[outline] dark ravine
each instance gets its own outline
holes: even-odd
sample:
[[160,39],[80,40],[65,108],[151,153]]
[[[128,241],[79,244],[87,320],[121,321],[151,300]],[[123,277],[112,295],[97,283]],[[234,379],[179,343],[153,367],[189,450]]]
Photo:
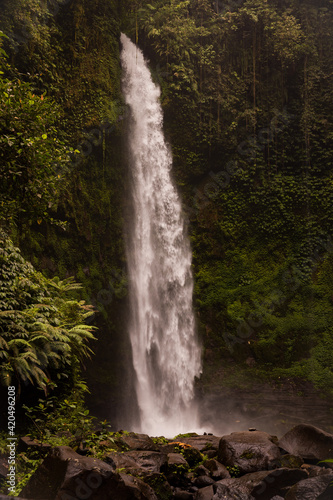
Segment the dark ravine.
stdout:
[[33,500],[128,500],[132,499],[149,500],[167,500],[172,498],[180,500],[220,500],[224,499],[245,500],[330,500],[333,490],[333,470],[331,463],[322,461],[333,458],[333,435],[311,425],[300,425],[293,428],[280,438],[258,430],[236,432],[220,437],[209,434],[201,435],[194,434],[178,436],[174,439],[152,438],[146,435],[119,431],[116,441],[105,441],[103,460],[84,455],[85,451],[81,446],[75,451],[66,445],[52,448],[47,456],[21,492],[20,499]]

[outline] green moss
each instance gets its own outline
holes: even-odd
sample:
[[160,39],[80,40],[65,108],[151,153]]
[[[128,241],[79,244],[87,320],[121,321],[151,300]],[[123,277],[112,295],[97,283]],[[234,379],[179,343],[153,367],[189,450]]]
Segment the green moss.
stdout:
[[143,476],[138,476],[154,490],[159,500],[169,500],[173,497],[173,493],[170,487],[164,474],[154,473],[154,474]]
[[198,436],[198,434],[194,432],[189,432],[191,433],[179,434],[176,436],[175,436],[174,440],[178,440],[182,438],[194,437]]
[[252,451],[248,450],[245,450],[240,456],[241,459],[244,459],[249,460],[255,457],[255,455]]

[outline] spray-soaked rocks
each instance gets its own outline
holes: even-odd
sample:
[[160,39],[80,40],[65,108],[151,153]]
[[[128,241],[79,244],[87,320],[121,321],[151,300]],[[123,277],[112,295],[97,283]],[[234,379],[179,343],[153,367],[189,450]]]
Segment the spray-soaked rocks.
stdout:
[[301,424],[288,431],[280,440],[279,446],[289,453],[300,456],[304,459],[318,461],[318,460],[333,459],[333,435],[326,432],[311,425]]
[[332,499],[333,470],[328,463],[315,460],[308,450],[312,449],[321,458],[330,452],[332,435],[311,426],[297,426],[279,440],[274,436],[259,431],[234,433],[222,437],[212,436],[178,436],[176,440],[170,440],[131,433],[116,433],[127,438],[120,443],[114,438],[117,449],[106,451],[101,459],[81,455],[68,447],[53,448],[21,492],[21,497],[30,500],[129,500],[270,500],[328,500]]
[[252,432],[248,431],[246,432],[235,432],[230,435],[222,437],[219,444],[218,458],[220,462],[230,467],[237,467],[241,474],[263,470],[269,470],[277,467],[280,456],[280,452],[277,438],[264,432],[256,431]]

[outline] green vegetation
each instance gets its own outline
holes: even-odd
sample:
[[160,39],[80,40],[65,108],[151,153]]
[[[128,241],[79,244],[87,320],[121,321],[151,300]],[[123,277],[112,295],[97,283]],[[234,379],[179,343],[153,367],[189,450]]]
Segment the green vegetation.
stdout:
[[79,371],[80,362],[91,353],[87,343],[90,339],[94,339],[92,332],[94,328],[83,323],[92,314],[91,307],[73,297],[72,292],[80,287],[70,279],[61,281],[57,278],[47,279],[22,257],[18,249],[14,247],[12,242],[3,232],[0,236],[1,245],[0,254],[0,274],[1,296],[0,319],[0,356],[2,360],[0,371],[1,382],[6,385],[16,385],[20,394],[22,385],[28,382],[44,389],[45,393],[59,381],[70,378],[73,389],[86,389],[85,383],[80,380]]
[[174,169],[177,181],[182,187],[191,224],[190,229],[194,258],[196,306],[199,314],[206,347],[220,352],[220,362],[227,363],[233,358],[242,367],[248,357],[254,360],[255,370],[244,367],[245,373],[254,372],[261,377],[279,376],[308,379],[326,393],[332,393],[332,239],[332,86],[330,76],[332,69],[332,4],[328,1],[243,0],[229,10],[224,2],[213,3],[207,0],[173,1],[140,2],[138,10],[139,42],[159,70],[166,121],[165,127],[174,152]]
[[228,466],[226,467],[229,472],[231,477],[234,478],[236,478],[240,476],[240,470],[238,466]]
[[240,456],[241,459],[245,459],[249,460],[255,457],[255,454],[250,450],[245,450]]
[[193,437],[198,436],[198,434],[194,432],[190,432],[190,433],[177,434],[179,435],[175,436],[174,440],[178,440],[184,438]]
[[[82,313],[89,312],[81,299],[95,306],[94,315],[82,316],[81,320],[86,333],[98,327],[94,334],[100,341],[86,344],[86,354],[94,347],[97,369],[87,362],[90,389],[94,394],[96,406],[99,398],[105,410],[104,384],[119,398],[124,397],[120,380],[127,347],[121,324],[120,304],[127,292],[124,266],[122,206],[123,192],[122,154],[119,146],[124,112],[120,90],[119,41],[121,19],[128,7],[123,3],[109,0],[68,2],[41,2],[37,0],[3,0],[1,8],[0,30],[4,33],[0,58],[0,100],[1,158],[0,177],[3,188],[0,197],[0,226],[21,250],[23,257],[42,273],[34,285],[43,295],[44,289],[54,289],[53,282],[68,284],[71,276],[83,286],[66,292],[66,297],[81,304]],[[59,352],[53,353],[45,372],[39,374],[39,385],[44,384],[43,379],[49,377],[51,370],[57,384],[72,370],[81,379],[79,366],[69,358],[69,350],[63,360]],[[52,313],[52,337],[61,330],[65,315],[55,309]],[[61,364],[56,368],[56,356],[61,357]],[[36,382],[36,377],[31,374],[29,383]],[[31,387],[24,384],[23,390],[29,392]],[[121,399],[118,404],[112,404],[112,409],[121,406]],[[106,368],[105,357],[112,360]],[[25,378],[32,366],[27,364]],[[49,303],[55,295],[49,292]],[[41,299],[36,296],[36,308]]]

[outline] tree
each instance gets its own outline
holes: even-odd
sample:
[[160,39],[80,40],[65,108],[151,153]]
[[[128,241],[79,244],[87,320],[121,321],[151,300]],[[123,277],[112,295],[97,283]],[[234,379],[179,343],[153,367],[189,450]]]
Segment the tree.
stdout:
[[42,219],[49,218],[50,209],[56,206],[60,192],[60,187],[70,160],[70,149],[66,147],[57,128],[57,123],[60,119],[61,115],[60,109],[53,101],[43,94],[36,93],[30,84],[22,81],[18,77],[6,78],[4,72],[10,73],[11,69],[6,63],[6,53],[1,49],[0,59],[0,180],[2,187],[0,198],[0,224],[26,221],[30,223],[36,222],[40,223]]

